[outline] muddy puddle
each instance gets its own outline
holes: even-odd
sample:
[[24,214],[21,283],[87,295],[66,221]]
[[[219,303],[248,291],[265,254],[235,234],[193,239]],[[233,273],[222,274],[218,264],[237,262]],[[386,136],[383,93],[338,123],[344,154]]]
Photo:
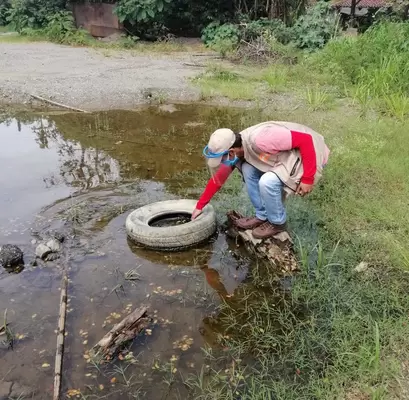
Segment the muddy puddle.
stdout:
[[[0,122],[0,244],[17,244],[24,252],[25,267],[21,274],[0,270],[0,326],[5,312],[14,338],[13,349],[9,349],[5,336],[0,336],[0,399],[4,391],[12,397],[43,399],[52,398],[53,372],[62,269],[67,269],[69,278],[67,328],[62,391],[64,398],[161,399],[188,398],[188,391],[182,381],[191,375],[200,373],[204,365],[202,347],[215,345],[216,333],[205,322],[222,298],[232,294],[246,277],[250,263],[221,232],[206,245],[180,253],[160,253],[141,248],[126,240],[125,219],[132,209],[157,201],[188,196],[196,198],[194,173],[204,168],[201,151],[211,131],[239,116],[243,112],[209,107],[178,106],[173,107],[153,107],[144,110],[88,114],[40,113],[25,115],[3,116]],[[108,331],[115,324],[136,308],[144,304],[148,306],[153,323],[134,343],[125,358],[103,367],[94,364],[88,352]],[[56,232],[65,237],[57,260],[35,263],[35,249],[48,236]]]

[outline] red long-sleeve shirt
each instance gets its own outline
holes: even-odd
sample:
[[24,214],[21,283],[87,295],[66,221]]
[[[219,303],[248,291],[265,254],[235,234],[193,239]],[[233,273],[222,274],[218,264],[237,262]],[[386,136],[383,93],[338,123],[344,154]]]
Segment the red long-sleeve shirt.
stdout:
[[[307,184],[313,184],[316,171],[316,154],[311,135],[294,131],[290,131],[286,129],[280,130],[275,130],[267,129],[260,132],[255,139],[257,147],[263,152],[271,154],[298,148],[301,155],[303,167],[303,175],[300,182]],[[232,172],[235,168],[221,164],[214,176],[209,179],[205,189],[199,199],[196,208],[202,210],[225,183]]]

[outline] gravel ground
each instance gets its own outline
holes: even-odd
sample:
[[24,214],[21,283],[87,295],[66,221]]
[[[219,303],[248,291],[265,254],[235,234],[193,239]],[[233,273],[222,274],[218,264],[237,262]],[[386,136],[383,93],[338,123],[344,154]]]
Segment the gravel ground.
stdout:
[[182,63],[192,62],[190,55],[133,54],[123,51],[108,51],[62,46],[49,43],[32,43],[22,44],[0,43],[0,104],[31,104],[30,94],[38,95],[57,102],[87,110],[116,109],[132,108],[149,101],[149,97],[164,101],[193,101],[198,99],[199,92],[189,84],[189,79],[201,72],[201,68],[187,66]]

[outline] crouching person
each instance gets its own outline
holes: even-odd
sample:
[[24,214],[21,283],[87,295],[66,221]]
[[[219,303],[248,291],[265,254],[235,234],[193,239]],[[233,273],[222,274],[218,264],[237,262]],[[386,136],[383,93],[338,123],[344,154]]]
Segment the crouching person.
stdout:
[[203,152],[207,160],[208,167],[214,172],[200,198],[192,215],[192,220],[200,215],[203,209],[220,189],[234,170],[238,170],[243,178],[251,201],[255,209],[255,216],[242,218],[236,221],[237,226],[243,229],[251,229],[254,237],[260,239],[265,239],[286,230],[287,215],[284,200],[288,195],[295,194],[302,196],[309,194],[322,176],[323,169],[327,162],[330,153],[322,136],[309,127],[297,123],[276,121],[268,121],[248,128],[239,133],[235,133],[229,129],[218,129],[212,134],[208,143]]

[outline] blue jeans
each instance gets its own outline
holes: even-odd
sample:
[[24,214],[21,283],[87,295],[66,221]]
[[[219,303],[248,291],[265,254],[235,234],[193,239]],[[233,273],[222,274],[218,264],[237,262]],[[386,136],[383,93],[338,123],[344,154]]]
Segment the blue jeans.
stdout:
[[283,184],[274,172],[267,172],[265,173],[257,169],[245,161],[242,165],[242,172],[250,199],[256,211],[256,217],[261,220],[267,220],[273,224],[280,225],[286,223],[286,211],[283,202]]

